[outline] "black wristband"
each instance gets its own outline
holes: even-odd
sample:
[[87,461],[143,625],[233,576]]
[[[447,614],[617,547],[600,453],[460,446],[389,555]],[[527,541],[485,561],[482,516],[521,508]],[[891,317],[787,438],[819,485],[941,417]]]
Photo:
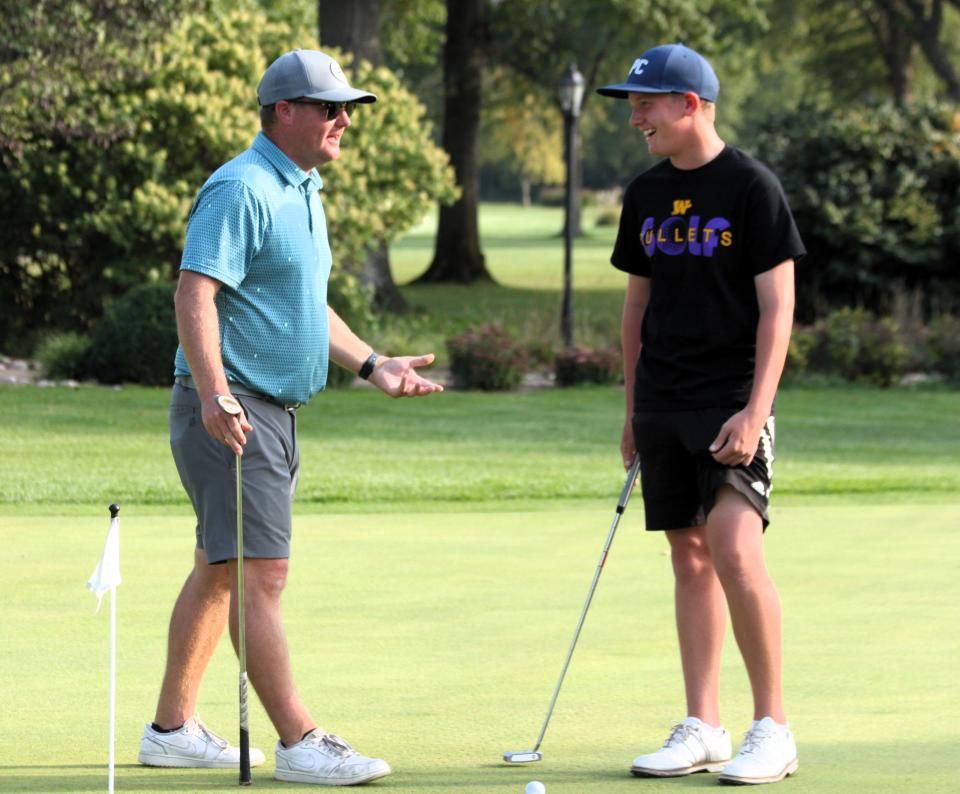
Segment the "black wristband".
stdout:
[[376,352],[372,352],[362,365],[357,375],[362,379],[367,380],[373,372],[376,363],[378,359],[378,355]]

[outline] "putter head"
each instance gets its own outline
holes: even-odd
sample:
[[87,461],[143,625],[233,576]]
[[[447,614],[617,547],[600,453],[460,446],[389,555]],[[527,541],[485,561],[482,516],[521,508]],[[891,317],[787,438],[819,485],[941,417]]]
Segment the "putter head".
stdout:
[[540,761],[543,757],[541,752],[529,750],[514,752],[505,752],[503,755],[503,760],[508,763],[526,763]]

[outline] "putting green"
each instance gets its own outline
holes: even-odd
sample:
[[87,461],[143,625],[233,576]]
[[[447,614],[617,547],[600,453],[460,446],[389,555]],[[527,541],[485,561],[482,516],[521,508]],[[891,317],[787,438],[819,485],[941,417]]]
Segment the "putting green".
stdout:
[[[520,792],[527,781],[538,778],[553,792],[677,791],[715,785],[715,775],[700,775],[681,781],[638,781],[626,772],[633,755],[656,747],[683,712],[671,602],[671,576],[663,538],[643,532],[638,500],[623,518],[537,764],[511,767],[499,761],[503,751],[526,749],[535,740],[608,529],[617,494],[607,500],[577,502],[558,510],[439,512],[405,508],[400,513],[298,514],[285,612],[298,686],[320,723],[344,736],[365,753],[388,758],[396,772],[369,789],[399,792]],[[787,701],[800,749],[801,771],[784,785],[789,792],[944,792],[956,790],[955,753],[960,731],[952,715],[959,696],[955,664],[960,655],[960,529],[956,504],[840,505],[826,501],[780,506],[767,536],[767,555],[784,603]],[[89,517],[5,516],[0,521],[0,595],[4,604],[0,736],[5,737],[0,789],[15,792],[93,792],[106,788],[108,608],[94,615],[95,600],[83,587],[100,552],[108,521],[104,514]],[[129,504],[122,515],[122,573],[118,598],[117,789],[126,792],[206,791],[236,785],[232,771],[151,770],[135,764],[141,725],[151,719],[163,664],[166,623],[190,557],[192,527],[187,511],[145,515]],[[215,730],[236,734],[236,662],[225,639],[210,666],[201,695],[201,714]],[[738,737],[751,718],[747,685],[731,638],[725,652],[722,686],[725,724]],[[251,714],[252,743],[268,752],[268,765],[254,771],[256,791],[297,791],[311,788],[272,781],[274,732],[257,702]]]

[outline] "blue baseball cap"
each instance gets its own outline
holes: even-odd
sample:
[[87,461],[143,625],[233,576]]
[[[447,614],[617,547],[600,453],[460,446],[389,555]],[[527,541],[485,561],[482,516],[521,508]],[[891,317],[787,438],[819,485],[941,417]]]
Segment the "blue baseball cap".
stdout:
[[706,101],[716,101],[719,91],[719,82],[714,71],[705,58],[695,51],[678,43],[658,46],[647,51],[633,62],[625,82],[601,87],[596,90],[601,95],[625,99],[630,92],[656,93],[680,93],[693,92]]

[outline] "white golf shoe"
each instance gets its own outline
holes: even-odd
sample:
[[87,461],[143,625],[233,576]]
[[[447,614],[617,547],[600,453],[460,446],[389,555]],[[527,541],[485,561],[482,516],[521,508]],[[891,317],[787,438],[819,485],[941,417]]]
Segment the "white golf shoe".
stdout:
[[795,741],[792,734],[787,726],[779,724],[768,716],[759,721],[754,721],[749,731],[745,734],[743,742],[738,753],[732,761],[724,767],[719,779],[722,783],[733,784],[761,784],[777,782],[796,772],[799,766]]
[[632,774],[639,777],[677,777],[699,772],[718,772],[731,757],[731,740],[728,732],[723,728],[714,728],[693,717],[688,717],[680,723],[675,725],[663,746],[656,752],[636,757],[631,767]]
[[[239,768],[239,749],[230,745],[227,741],[213,732],[195,715],[185,722],[180,729],[168,733],[155,731],[150,724],[146,725],[142,735],[138,759],[141,764],[159,767],[194,768]],[[266,757],[260,749],[250,748],[250,766],[257,766],[264,763]]]
[[315,729],[296,744],[286,747],[279,742],[276,749],[276,766],[275,777],[279,780],[333,786],[347,786],[365,783],[391,774],[391,769],[385,760],[368,758],[360,754],[341,738],[333,734],[324,734]]

